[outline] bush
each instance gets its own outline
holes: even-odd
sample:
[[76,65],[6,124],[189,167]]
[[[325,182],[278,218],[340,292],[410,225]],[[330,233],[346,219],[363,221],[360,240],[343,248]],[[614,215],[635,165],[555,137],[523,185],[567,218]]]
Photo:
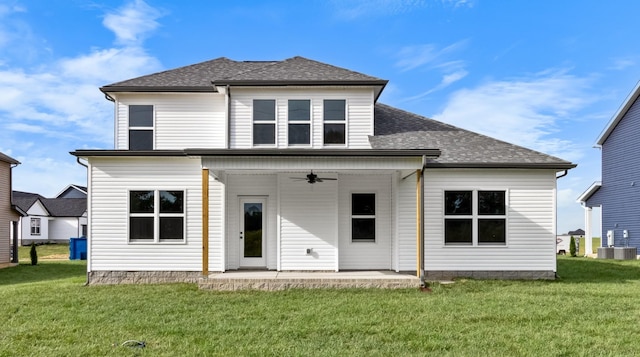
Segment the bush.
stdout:
[[576,244],[575,240],[573,236],[571,236],[570,239],[570,254],[572,257],[576,257]]
[[35,243],[32,243],[31,246],[30,253],[31,261],[31,265],[37,265],[38,261],[38,257]]

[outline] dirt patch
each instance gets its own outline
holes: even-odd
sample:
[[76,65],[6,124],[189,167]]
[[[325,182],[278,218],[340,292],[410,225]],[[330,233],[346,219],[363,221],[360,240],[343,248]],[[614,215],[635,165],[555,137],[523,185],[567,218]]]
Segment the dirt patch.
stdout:
[[67,260],[69,259],[69,255],[67,254],[52,254],[54,255],[49,255],[41,257],[40,258],[40,259],[47,260]]

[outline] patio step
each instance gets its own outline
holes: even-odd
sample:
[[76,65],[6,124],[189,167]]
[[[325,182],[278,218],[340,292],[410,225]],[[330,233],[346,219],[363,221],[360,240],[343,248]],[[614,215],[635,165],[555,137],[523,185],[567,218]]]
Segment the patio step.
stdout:
[[311,272],[287,272],[259,271],[253,272],[236,271],[211,275],[200,279],[198,284],[200,289],[225,291],[246,290],[259,290],[272,291],[296,288],[376,288],[391,289],[416,288],[420,286],[419,279],[412,275],[382,271],[364,272],[331,272],[327,273]]

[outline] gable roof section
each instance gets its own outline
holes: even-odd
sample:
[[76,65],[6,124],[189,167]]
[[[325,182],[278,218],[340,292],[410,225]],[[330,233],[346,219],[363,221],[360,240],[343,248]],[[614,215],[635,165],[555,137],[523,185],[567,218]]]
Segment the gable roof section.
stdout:
[[375,107],[375,133],[369,139],[373,149],[407,149],[438,148],[441,152],[440,157],[428,160],[427,167],[468,168],[476,167],[499,168],[532,168],[569,169],[577,166],[562,159],[466,130],[386,105],[378,103]]
[[215,85],[237,85],[241,86],[258,85],[366,85],[379,86],[378,94],[388,81],[353,71],[297,56],[281,61],[234,61],[224,57],[119,82],[101,87],[100,90],[106,93],[111,92],[215,92]]
[[596,181],[584,192],[578,197],[577,202],[587,204],[588,202],[595,193],[599,191],[602,186],[602,182],[600,181]]
[[598,138],[596,144],[598,147],[603,145],[615,128],[633,105],[640,95],[640,80],[618,110],[609,122]]
[[[66,195],[71,194],[75,191],[79,194],[84,196],[85,198],[87,194],[87,187],[73,184],[71,184],[66,187],[59,193],[54,197],[59,198],[67,198]],[[75,197],[78,198],[82,198],[80,197]]]
[[32,193],[19,191],[13,191],[13,204],[17,206],[21,211],[26,213],[31,207],[38,199],[44,199],[44,197],[36,193]]

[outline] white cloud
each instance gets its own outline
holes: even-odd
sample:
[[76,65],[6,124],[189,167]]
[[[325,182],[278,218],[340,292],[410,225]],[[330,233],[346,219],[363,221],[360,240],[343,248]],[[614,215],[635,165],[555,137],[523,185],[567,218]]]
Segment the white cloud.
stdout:
[[546,71],[530,77],[510,80],[487,82],[475,88],[459,90],[451,95],[442,112],[434,116],[434,119],[449,123],[460,127],[554,155],[558,155],[566,159],[577,159],[580,155],[580,151],[571,141],[554,138],[549,136],[557,131],[557,121],[567,119],[581,109],[590,99],[584,92],[584,88],[588,87],[589,80],[559,72]]
[[635,66],[638,62],[636,58],[628,57],[623,57],[619,58],[615,58],[612,60],[612,64],[608,67],[608,69],[615,70],[622,70]]
[[159,25],[157,19],[163,16],[162,11],[152,7],[142,0],[134,0],[113,12],[106,15],[103,22],[104,26],[114,32],[116,36],[117,43],[129,46],[136,45],[140,45]]
[[[14,170],[15,189],[37,192],[46,195],[52,195],[70,183],[85,183],[85,171],[68,152],[78,148],[110,148],[113,144],[113,103],[107,101],[99,90],[100,86],[162,69],[159,61],[145,52],[142,41],[149,36],[158,25],[156,20],[161,14],[141,0],[134,0],[116,11],[105,16],[104,25],[114,32],[116,45],[110,48],[92,48],[77,57],[64,58],[28,67],[19,60],[20,66],[12,65],[11,61],[0,60],[4,64],[0,71],[0,142],[5,150],[10,150],[22,164]],[[11,27],[3,26],[0,20],[0,41],[3,35],[10,39],[18,38],[23,33],[31,34],[32,29],[13,16],[19,16],[18,10],[8,11],[0,8],[0,18],[22,25]],[[24,51],[36,46],[35,37],[24,37]],[[11,58],[21,58],[19,54],[12,54]]]
[[358,18],[369,16],[375,16],[394,15],[409,12],[426,6],[430,2],[423,0],[334,0],[330,2],[336,8],[338,16],[343,19],[352,20]]
[[453,61],[447,60],[447,57],[451,54],[461,50],[467,45],[468,40],[462,40],[440,49],[434,44],[427,44],[408,46],[401,48],[397,56],[399,59],[394,66],[400,67],[401,71],[407,71],[415,69],[422,66],[429,65],[429,68],[438,68],[449,71],[459,69],[464,66],[464,61]]

